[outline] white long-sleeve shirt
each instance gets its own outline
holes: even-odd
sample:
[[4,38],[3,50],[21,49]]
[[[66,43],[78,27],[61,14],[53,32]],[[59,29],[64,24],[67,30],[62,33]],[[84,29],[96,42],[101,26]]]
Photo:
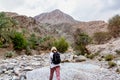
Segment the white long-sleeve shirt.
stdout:
[[55,53],[51,52],[50,55],[49,59],[50,57],[50,68],[53,68],[57,66],[60,66],[60,64],[56,64],[52,63],[53,55]]

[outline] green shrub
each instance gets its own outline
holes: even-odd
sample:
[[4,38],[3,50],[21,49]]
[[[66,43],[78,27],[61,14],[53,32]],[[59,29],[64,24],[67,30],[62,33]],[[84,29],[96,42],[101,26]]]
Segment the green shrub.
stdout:
[[110,61],[114,59],[114,56],[111,54],[109,54],[104,57],[106,61]]
[[63,38],[60,38],[60,39],[53,42],[53,46],[55,46],[57,48],[59,52],[63,53],[68,50],[69,45],[67,41]]
[[36,48],[37,40],[38,40],[36,36],[34,35],[36,34],[34,34],[30,35],[30,37],[28,39],[28,43],[29,47],[35,49]]
[[120,73],[120,69],[118,67],[116,70],[117,73]]
[[0,48],[1,48],[3,44],[0,40]]
[[81,54],[81,53],[77,51],[78,52],[73,53],[78,56],[83,54]]
[[109,22],[108,29],[112,36],[115,37],[115,38],[120,36],[120,16],[118,15],[113,16],[110,20],[109,18]]
[[105,43],[111,39],[111,34],[110,36],[109,32],[98,32],[94,33],[93,40],[94,38],[94,40],[97,44],[101,44]]
[[80,31],[82,30],[78,29],[77,29],[75,34],[74,35],[74,48],[76,51],[80,51],[80,53],[84,55],[84,54],[88,53],[86,54],[90,54],[91,53],[87,50],[86,46],[90,43],[91,43],[92,39],[86,34]]
[[39,41],[38,44],[39,42],[39,47],[43,50],[50,50],[53,45],[53,43],[55,40],[55,38],[50,36],[47,36],[43,37],[38,40]]
[[100,51],[96,51],[98,52],[94,53],[95,56],[99,56],[100,55]]
[[90,54],[85,56],[88,58],[92,59],[97,55],[94,54]]
[[8,58],[10,58],[14,56],[15,52],[13,51],[9,51],[5,53],[5,57]]
[[119,55],[120,55],[120,50],[116,50],[115,52]]
[[25,38],[22,33],[16,32],[15,33],[13,37],[12,35],[12,41],[14,45],[14,49],[16,49],[20,50],[26,48],[27,44],[27,40]]
[[31,51],[30,47],[28,45],[26,48],[26,55],[31,55],[32,54]]
[[14,28],[17,24],[16,25],[15,20],[10,17],[6,16],[7,15],[3,12],[0,12],[0,40],[4,43],[8,43],[12,40],[9,38],[9,33],[13,28],[14,30]]
[[115,67],[117,64],[114,62],[110,61],[108,62],[109,68]]

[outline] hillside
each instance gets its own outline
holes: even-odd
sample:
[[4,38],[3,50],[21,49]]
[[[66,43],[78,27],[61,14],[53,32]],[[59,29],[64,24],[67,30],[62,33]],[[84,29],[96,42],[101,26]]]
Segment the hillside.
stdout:
[[88,22],[80,22],[76,25],[73,27],[78,28],[79,28],[89,35],[92,36],[93,36],[94,33],[99,32],[107,32],[108,31],[107,26],[108,28],[108,23],[107,23],[104,21],[92,21]]

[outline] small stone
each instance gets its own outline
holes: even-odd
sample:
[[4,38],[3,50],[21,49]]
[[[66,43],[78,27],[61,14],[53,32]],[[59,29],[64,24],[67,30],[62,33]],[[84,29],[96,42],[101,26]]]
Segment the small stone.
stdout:
[[11,80],[19,80],[19,77],[17,76],[13,76],[13,79]]
[[32,71],[34,69],[32,67],[28,66],[24,68],[24,71]]
[[37,66],[41,65],[40,64],[40,62],[39,62],[35,61],[37,62],[32,62],[32,65]]
[[4,73],[3,72],[2,68],[1,70],[0,68],[0,74]]
[[20,68],[14,68],[14,72],[17,76],[18,75],[20,74],[19,70],[20,72]]
[[25,75],[21,75],[19,80],[26,80],[26,76]]
[[8,63],[7,68],[7,70],[13,70],[14,66],[15,65],[9,65]]

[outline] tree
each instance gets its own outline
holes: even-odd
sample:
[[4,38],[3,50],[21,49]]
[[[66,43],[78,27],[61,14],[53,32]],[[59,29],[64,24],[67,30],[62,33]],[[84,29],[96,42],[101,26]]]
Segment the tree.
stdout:
[[115,15],[115,16],[110,19],[109,18],[109,23],[108,28],[112,36],[115,38],[120,36],[120,16],[119,15]]
[[65,38],[60,38],[60,39],[55,41],[53,44],[53,46],[55,46],[59,52],[63,53],[68,50],[69,45],[67,41],[66,42]]
[[14,45],[14,49],[21,50],[21,49],[25,49],[27,45],[27,41],[25,37],[24,37],[22,33],[18,32],[15,31],[13,35],[14,36],[11,36],[12,41]]
[[80,53],[84,55],[85,53],[89,54],[91,53],[87,50],[86,46],[91,42],[91,38],[86,34],[79,29],[77,29],[75,34],[74,35],[74,44],[75,50],[80,51]]
[[4,12],[1,12],[0,15],[0,41],[4,43],[11,41],[10,40],[9,35],[10,31],[14,28],[11,27],[15,27],[17,24],[15,20],[10,17],[6,16]]

